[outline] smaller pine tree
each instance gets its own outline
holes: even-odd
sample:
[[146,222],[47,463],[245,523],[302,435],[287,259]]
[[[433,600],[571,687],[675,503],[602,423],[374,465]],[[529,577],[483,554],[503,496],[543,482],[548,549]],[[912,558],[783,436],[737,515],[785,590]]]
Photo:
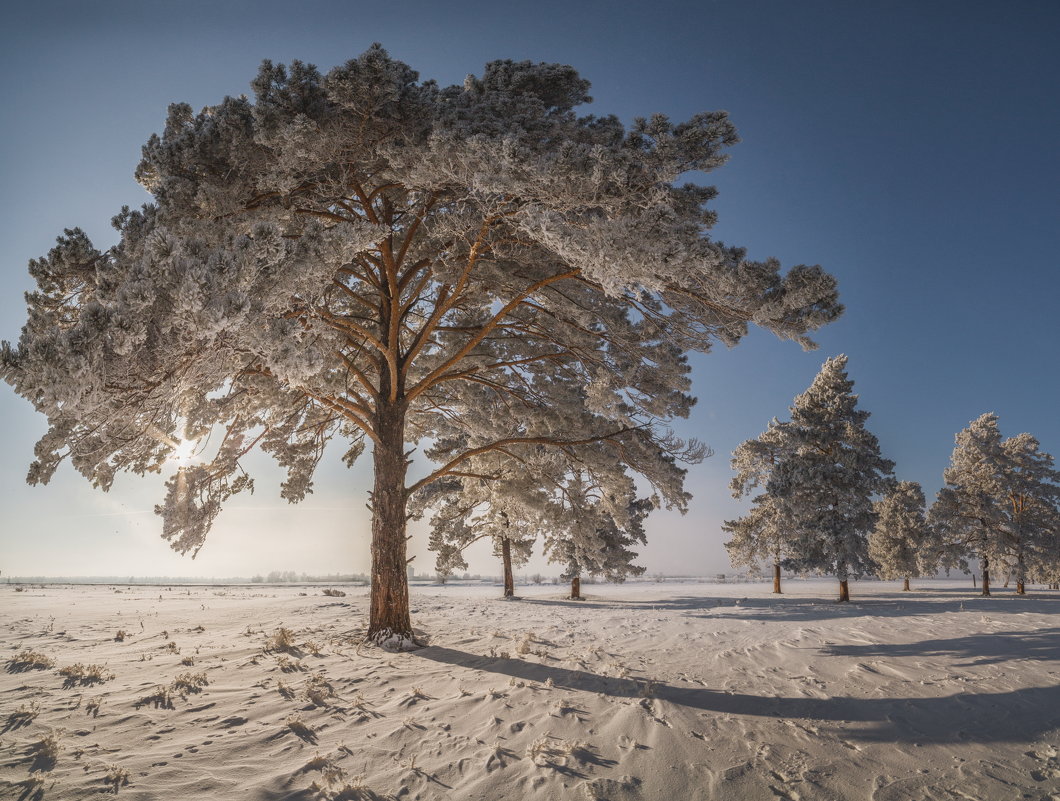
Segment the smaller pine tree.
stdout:
[[889,493],[875,504],[876,525],[869,537],[869,555],[876,566],[876,573],[882,580],[904,579],[903,591],[910,591],[910,578],[933,574],[936,568],[932,559],[933,550],[929,545],[929,532],[925,520],[925,497],[919,484],[911,481],[903,481],[896,484]]
[[1026,583],[1030,575],[1051,575],[1048,565],[1056,556],[1058,530],[1060,526],[1060,472],[1055,470],[1053,456],[1040,450],[1038,439],[1029,434],[1022,433],[1001,442],[1001,470],[1005,526],[1011,566],[1015,577],[1017,594],[1024,594]]
[[[733,536],[725,545],[733,567],[745,566],[756,570],[761,561],[770,561],[773,571],[773,593],[781,593],[781,565],[785,555],[790,528],[784,525],[778,499],[767,492],[763,492],[752,499],[752,508],[743,518],[723,522],[722,529]],[[733,453],[731,465],[736,474],[730,485],[734,497],[742,497],[758,487],[765,487],[773,470],[778,462],[790,454],[786,449],[787,441],[781,426],[775,418],[759,437],[741,443]]]
[[565,488],[564,503],[555,506],[556,515],[545,536],[545,551],[550,561],[565,566],[560,578],[571,583],[571,599],[580,600],[580,583],[583,576],[601,577],[610,582],[622,583],[627,577],[643,574],[645,567],[633,564],[637,554],[632,548],[646,543],[644,520],[655,507],[653,499],[634,499],[628,496],[601,495],[584,481],[584,477],[575,473]]
[[1005,570],[1016,577],[1016,592],[1023,595],[1028,576],[1050,578],[1057,573],[1048,567],[1060,550],[1056,542],[1060,516],[1057,506],[1060,499],[1060,472],[1055,471],[1052,456],[1040,450],[1038,441],[1027,433],[1002,440],[996,414],[988,413],[982,415],[957,434],[950,465],[944,472],[945,485],[939,492],[929,514],[929,521],[938,533],[943,563],[947,566],[956,565],[968,573],[970,559],[977,558],[982,575],[981,594],[991,595],[991,573]]
[[881,456],[877,439],[864,425],[870,413],[857,408],[858,396],[853,393],[853,383],[846,375],[847,356],[841,355],[827,360],[807,391],[797,397],[791,409],[791,421],[779,425],[787,454],[772,470],[765,491],[778,502],[778,511],[791,527],[789,555],[784,561],[785,566],[797,571],[823,572],[835,575],[839,582],[839,602],[849,601],[849,580],[871,572],[872,562],[868,553],[867,535],[876,525],[873,497],[886,491],[892,484],[893,463]]

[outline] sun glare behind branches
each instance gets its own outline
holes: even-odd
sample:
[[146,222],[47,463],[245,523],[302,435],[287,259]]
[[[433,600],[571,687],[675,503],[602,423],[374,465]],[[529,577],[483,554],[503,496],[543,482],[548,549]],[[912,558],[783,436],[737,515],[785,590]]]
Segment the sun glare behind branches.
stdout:
[[190,464],[195,459],[196,443],[193,441],[183,441],[177,440],[173,450],[169,457],[169,461],[184,466]]

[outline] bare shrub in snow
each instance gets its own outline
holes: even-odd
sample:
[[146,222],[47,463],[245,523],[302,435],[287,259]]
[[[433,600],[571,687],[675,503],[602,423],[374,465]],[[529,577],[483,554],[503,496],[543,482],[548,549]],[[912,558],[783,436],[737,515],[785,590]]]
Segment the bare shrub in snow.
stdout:
[[168,687],[157,685],[154,692],[144,696],[134,702],[134,706],[138,709],[144,706],[153,706],[154,708],[169,709],[174,708],[172,695]]
[[29,751],[33,756],[32,770],[51,770],[55,765],[62,750],[61,737],[64,731],[60,729],[52,731],[42,736],[38,740],[31,744]]
[[77,685],[86,686],[105,682],[114,678],[115,674],[107,669],[105,665],[94,664],[86,665],[77,663],[59,669],[58,674],[64,677],[64,688],[70,688]]
[[23,672],[33,670],[47,670],[55,665],[54,659],[38,651],[30,649],[25,649],[7,660],[6,665],[7,672],[12,673]]
[[292,631],[284,627],[280,627],[267,639],[265,647],[268,652],[276,651],[295,654],[297,650]]
[[112,788],[113,793],[117,794],[121,787],[129,785],[130,773],[128,769],[117,765],[113,764],[106,766],[103,782]]
[[330,700],[336,696],[334,688],[322,673],[313,673],[306,679],[302,693],[304,699],[307,700],[315,706],[322,707],[327,706]]
[[284,722],[288,729],[301,739],[312,744],[317,742],[316,732],[308,724],[304,722],[300,715],[296,714],[288,717]]
[[184,696],[201,692],[204,687],[209,684],[205,672],[194,673],[186,672],[177,675],[171,685],[171,691]]
[[35,700],[27,704],[22,704],[14,711],[8,714],[4,728],[5,731],[16,730],[30,724],[40,713],[41,709],[39,701]]

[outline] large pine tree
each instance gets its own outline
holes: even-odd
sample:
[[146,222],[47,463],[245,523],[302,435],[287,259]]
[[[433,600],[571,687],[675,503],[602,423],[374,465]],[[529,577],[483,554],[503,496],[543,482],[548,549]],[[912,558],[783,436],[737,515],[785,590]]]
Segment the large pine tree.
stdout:
[[[464,473],[476,455],[494,451],[519,459],[526,448],[573,449],[604,442],[677,507],[682,504],[677,458],[697,455],[671,436],[666,425],[692,408],[686,352],[739,341],[751,323],[798,341],[839,314],[834,280],[816,266],[795,266],[783,276],[776,261],[752,262],[739,250],[710,240],[712,188],[677,179],[720,166],[737,133],[724,112],[701,113],[682,123],[658,114],[625,127],[615,116],[578,115],[590,85],[569,66],[497,60],[461,85],[442,87],[375,47],[324,75],[310,64],[262,65],[249,97],[229,98],[196,114],[188,104],[172,104],[164,130],[146,143],[136,177],[155,199],[140,211],[123,210],[114,220],[121,241],[101,251],[78,229],[68,230],[51,253],[29,266],[38,283],[18,346],[0,352],[0,375],[49,418],[29,480],[45,483],[65,458],[97,487],[109,488],[117,471],[157,471],[192,442],[199,460],[176,471],[160,509],[164,537],[181,553],[198,551],[225,499],[252,486],[240,461],[252,448],[266,449],[289,474],[281,492],[291,502],[304,498],[327,442],[345,439],[350,463],[370,444],[374,467],[369,638],[405,642],[412,636],[406,576],[406,523],[411,496],[439,480]],[[422,441],[431,466],[417,481],[409,480],[410,455]]]
[[835,575],[839,582],[839,602],[849,601],[849,580],[871,572],[867,535],[875,525],[874,496],[885,492],[892,484],[893,463],[881,456],[877,438],[864,427],[870,413],[857,408],[858,395],[853,394],[853,383],[846,375],[847,356],[841,355],[827,360],[809,388],[794,400],[790,421],[780,425],[789,454],[773,468],[765,491],[777,500],[779,512],[791,527],[792,539],[786,565],[797,571],[818,571]]

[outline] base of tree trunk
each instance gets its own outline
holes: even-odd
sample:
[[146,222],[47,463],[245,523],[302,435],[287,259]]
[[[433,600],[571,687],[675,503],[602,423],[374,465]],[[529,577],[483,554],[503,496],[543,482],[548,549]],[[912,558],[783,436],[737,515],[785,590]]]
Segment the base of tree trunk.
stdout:
[[904,591],[911,591],[910,580],[907,576],[904,580],[903,592]]
[[774,565],[773,580],[773,593],[780,594],[782,593],[781,586],[781,570],[780,565],[776,564]]
[[1018,581],[1016,587],[1016,594],[1021,595],[1026,594],[1025,583],[1021,581]]
[[839,581],[840,588],[838,602],[850,602],[848,581],[846,580]]
[[984,568],[982,574],[982,583],[981,596],[987,597],[991,595],[990,588],[990,578],[989,569]]

